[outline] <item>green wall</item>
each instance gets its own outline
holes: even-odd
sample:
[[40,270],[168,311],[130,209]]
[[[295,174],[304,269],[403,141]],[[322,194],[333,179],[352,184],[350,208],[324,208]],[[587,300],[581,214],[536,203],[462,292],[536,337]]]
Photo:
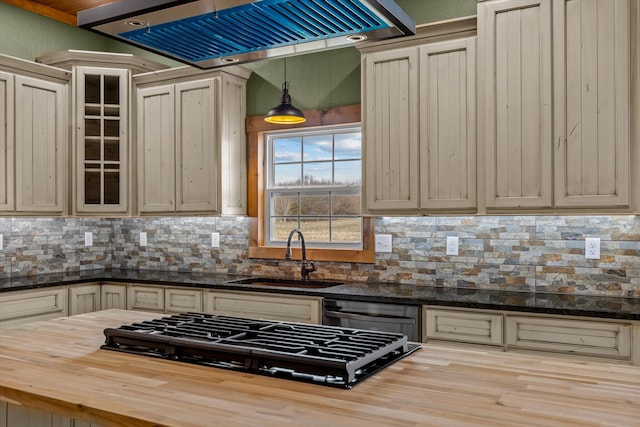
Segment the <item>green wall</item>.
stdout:
[[[30,60],[43,53],[72,49],[106,51],[122,53],[131,53],[173,66],[182,65],[176,62],[79,28],[73,27],[23,10],[0,1],[0,53]],[[287,77],[293,104],[302,109],[320,109],[360,103],[360,54],[354,46],[330,51],[291,57],[287,59]],[[243,65],[253,71],[247,85],[247,115],[262,115],[279,102],[284,75],[282,59],[260,61]],[[477,0],[395,0],[419,24],[465,16],[475,15]]]

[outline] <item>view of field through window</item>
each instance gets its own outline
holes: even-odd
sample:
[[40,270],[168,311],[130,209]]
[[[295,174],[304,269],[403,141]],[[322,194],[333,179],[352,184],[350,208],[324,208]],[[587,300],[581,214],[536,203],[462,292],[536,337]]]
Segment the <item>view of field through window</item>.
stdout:
[[271,242],[280,243],[286,240],[291,230],[297,228],[301,230],[310,244],[317,243],[339,246],[361,244],[362,236],[361,195],[361,129],[352,127],[318,131],[312,131],[271,135],[267,140],[269,166],[265,201],[268,214],[267,225]]

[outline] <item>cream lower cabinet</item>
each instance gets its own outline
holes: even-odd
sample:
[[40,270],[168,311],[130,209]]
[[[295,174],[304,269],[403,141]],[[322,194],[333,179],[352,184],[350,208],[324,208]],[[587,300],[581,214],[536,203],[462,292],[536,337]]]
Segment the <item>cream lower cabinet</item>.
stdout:
[[322,298],[275,294],[244,292],[230,292],[206,291],[204,295],[205,299],[205,312],[218,315],[245,317],[261,319],[317,324],[321,324]]
[[69,302],[69,316],[73,315],[99,311],[101,308],[101,284],[92,284],[90,285],[86,285],[72,286],[68,288]]
[[624,359],[628,360],[631,358],[632,328],[630,324],[604,322],[598,321],[535,317],[527,316],[507,315],[506,320],[506,335],[505,344],[507,349],[525,349],[549,351],[582,355]]
[[139,310],[159,312],[164,312],[165,307],[164,292],[164,287],[137,285],[130,285],[127,289],[127,309],[132,310]]
[[503,346],[503,316],[501,313],[476,311],[452,310],[428,307],[423,309],[423,321],[424,341],[434,339]]
[[42,410],[0,401],[0,427],[101,427],[101,424],[74,419],[55,414]]
[[365,211],[371,213],[475,212],[476,208],[476,118],[475,37],[465,37],[442,41],[441,33],[435,42],[428,36],[406,42],[362,47],[363,99],[363,157],[364,173],[363,194]]
[[244,124],[245,110],[245,84],[250,72],[238,67],[225,67],[224,71],[201,71],[184,68],[134,76],[137,88],[138,206],[139,213],[181,213],[246,214],[246,148]]
[[454,341],[472,344],[482,344],[495,346],[507,351],[515,350],[524,351],[540,351],[594,357],[640,365],[640,322],[541,314],[459,308],[446,308],[435,306],[423,306],[423,341],[428,342],[432,340]]
[[126,285],[110,283],[106,283],[101,285],[101,296],[100,301],[102,310],[111,309],[127,309],[127,287]]
[[165,309],[166,313],[198,312],[203,312],[203,307],[202,301],[203,297],[203,293],[200,289],[180,288],[167,288],[165,291]]
[[0,328],[5,328],[14,327],[26,323],[41,320],[48,320],[67,315],[67,291],[65,287],[56,287],[52,288],[5,292],[0,294]]

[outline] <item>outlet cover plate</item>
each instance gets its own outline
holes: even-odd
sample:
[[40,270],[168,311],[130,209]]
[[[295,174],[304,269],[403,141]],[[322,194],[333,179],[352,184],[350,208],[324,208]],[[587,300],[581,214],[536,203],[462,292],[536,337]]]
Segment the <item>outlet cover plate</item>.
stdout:
[[392,235],[387,235],[383,234],[381,235],[376,235],[375,240],[375,251],[383,253],[392,253]]
[[0,234],[0,251],[3,250],[3,236],[4,235]]
[[447,236],[446,247],[446,255],[457,256],[459,252],[459,238],[456,236]]
[[220,237],[219,233],[215,232],[211,233],[211,248],[219,248],[220,244]]
[[145,232],[140,232],[140,246],[145,247],[147,246],[147,233]]
[[600,238],[585,238],[585,259],[600,259]]
[[93,236],[92,232],[85,232],[85,247],[89,247],[93,246]]

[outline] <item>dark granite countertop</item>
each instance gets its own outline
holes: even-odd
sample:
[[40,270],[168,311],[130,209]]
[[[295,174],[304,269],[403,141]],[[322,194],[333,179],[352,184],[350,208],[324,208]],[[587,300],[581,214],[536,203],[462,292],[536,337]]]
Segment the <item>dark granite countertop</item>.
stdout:
[[54,286],[103,281],[131,283],[140,283],[217,289],[238,290],[307,295],[377,302],[390,302],[421,305],[425,304],[441,306],[542,313],[619,319],[640,320],[640,298],[611,297],[567,294],[441,287],[404,284],[351,282],[320,289],[293,288],[278,286],[257,286],[249,284],[228,283],[228,281],[250,276],[207,273],[198,273],[144,270],[110,269],[112,270],[93,270],[71,273],[57,273],[32,276],[0,279],[0,292],[40,288]]

